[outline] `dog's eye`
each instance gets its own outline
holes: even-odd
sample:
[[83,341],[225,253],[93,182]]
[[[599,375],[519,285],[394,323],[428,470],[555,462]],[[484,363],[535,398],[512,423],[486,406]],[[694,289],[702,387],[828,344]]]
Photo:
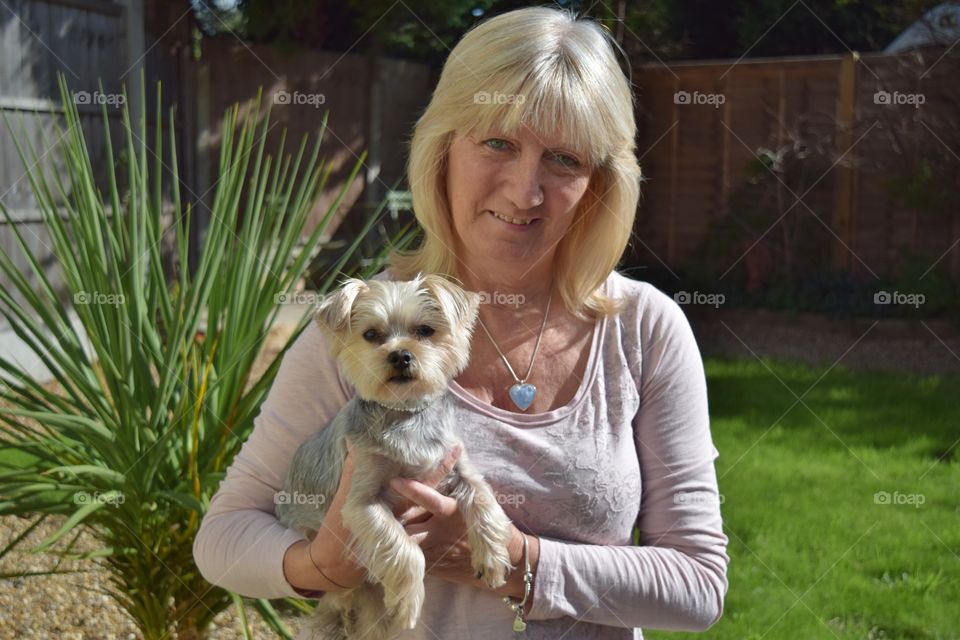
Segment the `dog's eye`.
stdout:
[[378,334],[376,330],[371,328],[365,331],[362,336],[366,341],[371,342],[375,342],[378,338]]
[[420,325],[415,328],[415,334],[419,337],[424,338],[429,337],[434,334],[435,330],[428,325]]

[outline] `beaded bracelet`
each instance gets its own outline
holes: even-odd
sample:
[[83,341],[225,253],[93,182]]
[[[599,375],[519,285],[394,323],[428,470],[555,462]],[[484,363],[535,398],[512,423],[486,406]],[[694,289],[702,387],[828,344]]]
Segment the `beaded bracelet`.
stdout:
[[519,602],[515,602],[513,598],[506,596],[502,597],[504,601],[516,615],[513,624],[513,630],[518,633],[526,630],[526,622],[524,612],[524,608],[530,595],[533,578],[529,561],[527,536],[521,533],[523,541],[523,554],[525,571],[523,575],[524,588],[523,597]]

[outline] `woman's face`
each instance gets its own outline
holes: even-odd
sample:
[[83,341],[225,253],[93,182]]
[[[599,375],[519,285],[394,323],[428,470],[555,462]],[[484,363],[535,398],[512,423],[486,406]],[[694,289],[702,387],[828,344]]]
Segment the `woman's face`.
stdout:
[[508,262],[519,268],[530,268],[544,258],[551,260],[556,247],[573,222],[577,206],[588,187],[591,173],[585,159],[577,155],[563,140],[538,134],[524,126],[515,136],[507,136],[497,131],[455,136],[448,154],[447,189],[458,252],[470,266],[478,266],[486,262]]

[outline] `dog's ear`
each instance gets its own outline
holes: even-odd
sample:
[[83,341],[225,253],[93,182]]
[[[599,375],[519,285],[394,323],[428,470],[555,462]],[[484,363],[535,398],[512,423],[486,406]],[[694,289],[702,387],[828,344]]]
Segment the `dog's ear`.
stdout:
[[340,333],[349,329],[352,307],[357,297],[369,288],[367,284],[361,280],[354,278],[348,278],[338,290],[324,297],[317,310],[314,319],[321,328],[330,333]]
[[453,327],[459,327],[470,333],[477,319],[480,296],[476,293],[467,291],[439,275],[430,274],[422,277],[423,286],[437,302],[442,312]]

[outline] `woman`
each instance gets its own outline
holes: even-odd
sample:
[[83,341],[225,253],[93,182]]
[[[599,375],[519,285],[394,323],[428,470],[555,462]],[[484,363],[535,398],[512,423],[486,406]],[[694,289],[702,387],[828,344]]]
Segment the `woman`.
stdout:
[[[503,588],[490,592],[472,574],[463,522],[454,502],[431,489],[438,477],[396,486],[413,504],[399,515],[427,558],[427,597],[420,625],[402,638],[512,638],[516,612],[503,599],[524,600],[523,565],[528,561],[535,579],[521,609],[528,638],[641,638],[640,627],[703,630],[719,620],[726,591],[727,540],[722,531],[703,368],[692,332],[677,304],[653,287],[624,277],[614,271],[630,237],[641,179],[634,148],[633,98],[608,35],[598,25],[549,8],[527,8],[495,17],[472,29],[450,54],[430,104],[414,128],[409,169],[415,211],[426,237],[417,252],[393,255],[389,271],[377,277],[408,279],[418,272],[445,273],[482,295],[479,330],[474,332],[470,365],[452,384],[467,452],[497,494],[515,529],[510,558],[518,568]],[[337,412],[353,393],[340,379],[318,328],[311,324],[288,352],[250,438],[236,458],[209,509],[194,546],[198,566],[209,581],[250,597],[313,596],[360,583],[363,571],[343,555],[346,536],[338,512],[352,475],[349,463],[321,533],[311,542],[276,522],[272,505],[297,446]],[[631,543],[634,525],[640,529],[640,547]]]

